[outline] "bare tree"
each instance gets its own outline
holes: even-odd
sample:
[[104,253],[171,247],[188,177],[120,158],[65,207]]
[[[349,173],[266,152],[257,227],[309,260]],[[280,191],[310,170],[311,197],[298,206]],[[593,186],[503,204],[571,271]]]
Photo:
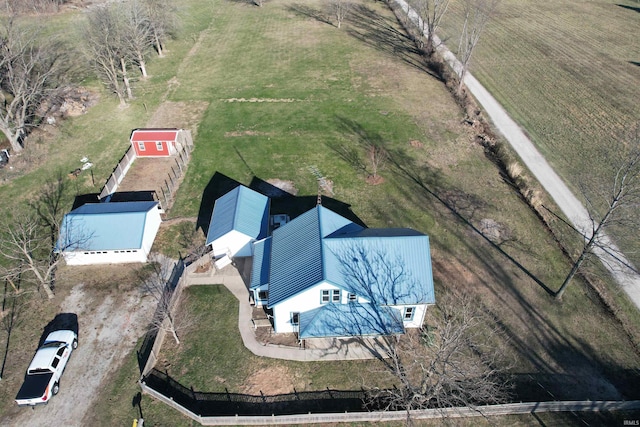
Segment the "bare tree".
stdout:
[[463,0],[463,25],[460,37],[458,49],[458,59],[461,65],[458,88],[458,93],[462,90],[463,81],[468,69],[472,54],[479,41],[481,35],[486,25],[493,15],[497,7],[499,0]]
[[130,57],[132,62],[140,68],[143,78],[147,78],[146,62],[146,58],[149,52],[153,48],[154,39],[148,13],[148,10],[140,0],[134,0],[125,7],[124,14],[124,39],[125,47]]
[[171,0],[143,0],[147,8],[147,14],[150,32],[153,39],[153,44],[160,58],[164,56],[164,45],[167,40],[174,35],[178,25],[177,14],[176,8]]
[[182,261],[175,262],[172,260],[163,256],[155,255],[151,259],[148,269],[144,272],[143,283],[143,291],[154,298],[158,303],[155,315],[152,321],[152,327],[157,330],[162,330],[171,334],[178,346],[180,343],[180,334],[198,323],[199,317],[189,309],[188,305],[184,300],[178,301],[174,296],[174,291],[184,268]]
[[55,243],[60,231],[60,225],[62,222],[68,202],[70,202],[67,190],[67,181],[61,171],[54,176],[41,188],[39,196],[34,202],[30,203],[30,207],[35,211],[42,225],[49,233],[49,240],[51,244]]
[[388,154],[385,148],[380,144],[371,143],[367,148],[367,159],[369,164],[371,168],[371,174],[370,181],[373,183],[377,183],[381,182],[381,178],[379,177],[378,172],[385,164],[388,159]]
[[341,27],[341,25],[348,15],[352,7],[352,3],[347,0],[333,0],[330,5],[331,11],[336,20],[336,26],[339,30]]
[[440,313],[438,324],[410,332],[400,337],[387,337],[387,358],[383,359],[383,368],[397,379],[400,386],[386,389],[374,388],[368,390],[368,404],[388,410],[407,410],[407,422],[411,421],[410,410],[430,408],[465,407],[475,408],[479,405],[501,403],[507,400],[509,393],[509,384],[503,373],[504,365],[499,348],[492,344],[492,340],[499,331],[491,322],[475,309],[476,305],[470,298],[455,298],[448,296],[441,299],[438,305]]
[[428,55],[432,55],[437,47],[434,40],[441,21],[445,14],[448,8],[449,0],[412,0],[412,5],[418,14],[421,20],[421,32],[426,38],[426,43],[422,46]]
[[68,0],[5,0],[3,7],[6,11],[13,14],[14,13],[42,13],[58,11],[62,4],[68,3]]
[[18,216],[12,220],[6,220],[2,227],[4,236],[0,241],[0,255],[7,261],[0,270],[0,277],[6,279],[21,277],[22,282],[32,282],[40,289],[44,291],[49,299],[54,298],[53,285],[56,270],[63,258],[59,254],[67,250],[72,250],[80,247],[91,238],[76,228],[76,237],[69,235],[59,240],[55,251],[47,230],[42,225],[41,219],[36,212],[30,211]]
[[581,230],[583,246],[570,271],[559,289],[555,294],[556,299],[560,299],[568,286],[585,261],[593,257],[598,252],[611,254],[619,259],[624,257],[617,254],[619,250],[609,237],[609,232],[617,229],[618,235],[627,234],[635,234],[640,224],[638,216],[638,209],[640,205],[640,123],[632,127],[609,148],[610,161],[602,161],[603,166],[609,164],[611,169],[610,178],[600,186],[591,179],[591,190],[583,189],[582,194],[586,201],[586,205],[589,218],[589,230]]
[[37,43],[37,33],[34,29],[18,25],[15,19],[11,18],[0,29],[0,129],[9,141],[14,152],[20,152],[23,148],[23,140],[27,133],[27,127],[36,126],[41,118],[38,113],[40,108],[60,84],[61,71],[59,66],[61,58],[59,48],[53,41]]
[[1,228],[3,235],[0,241],[0,254],[6,261],[0,269],[0,278],[6,279],[16,292],[20,291],[16,285],[17,281],[24,283],[32,283],[44,291],[48,298],[53,298],[53,288],[56,270],[63,258],[60,256],[63,252],[80,248],[88,242],[92,236],[83,229],[81,224],[65,224],[64,236],[60,232],[60,225],[63,221],[64,213],[64,207],[69,200],[66,183],[60,172],[56,178],[50,181],[42,187],[39,197],[33,202],[29,204],[28,209],[12,218],[5,218]]
[[93,10],[88,17],[88,23],[83,30],[83,38],[85,42],[85,54],[101,81],[117,96],[121,106],[126,105],[126,95],[131,97],[126,76],[126,67],[122,26],[119,21],[119,17],[114,8],[101,7]]

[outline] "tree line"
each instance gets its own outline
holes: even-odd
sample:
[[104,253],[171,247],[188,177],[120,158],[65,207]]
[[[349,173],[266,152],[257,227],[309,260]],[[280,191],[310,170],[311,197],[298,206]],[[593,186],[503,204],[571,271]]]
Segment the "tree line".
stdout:
[[[78,36],[81,40],[79,53],[75,46],[70,46],[57,37],[45,35],[39,27],[16,13],[10,8],[11,15],[0,21],[0,129],[10,144],[13,152],[22,152],[26,137],[32,129],[42,124],[46,116],[63,101],[60,95],[63,90],[79,80],[82,73],[90,70],[120,101],[122,107],[133,97],[132,80],[135,72],[143,78],[147,78],[146,61],[154,53],[159,56],[164,56],[164,46],[167,40],[175,35],[178,22],[174,8],[169,0],[133,0],[122,4],[111,4],[95,8],[87,14],[87,21],[81,26]],[[83,62],[90,65],[89,70],[82,66]],[[77,61],[76,57],[85,58],[84,62]]]

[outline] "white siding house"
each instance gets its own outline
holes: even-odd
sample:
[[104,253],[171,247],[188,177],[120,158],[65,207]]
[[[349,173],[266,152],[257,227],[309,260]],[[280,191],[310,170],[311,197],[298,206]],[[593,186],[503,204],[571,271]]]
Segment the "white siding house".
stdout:
[[428,305],[435,303],[429,241],[429,237],[412,229],[367,229],[319,205],[275,230],[271,236],[255,243],[250,287],[256,305],[262,305],[271,311],[275,333],[295,332],[302,339],[389,335],[403,333],[405,328],[416,328],[422,326]]

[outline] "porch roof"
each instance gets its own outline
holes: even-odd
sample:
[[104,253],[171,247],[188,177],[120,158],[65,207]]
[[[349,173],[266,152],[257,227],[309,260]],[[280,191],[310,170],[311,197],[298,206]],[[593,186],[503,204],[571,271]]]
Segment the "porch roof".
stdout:
[[299,324],[299,335],[301,339],[314,338],[391,335],[404,333],[404,329],[401,314],[398,310],[389,307],[370,304],[351,303],[347,304],[330,304],[305,312],[300,313]]
[[252,270],[250,288],[254,289],[269,283],[269,273],[271,249],[271,237],[269,237],[254,243],[253,256]]

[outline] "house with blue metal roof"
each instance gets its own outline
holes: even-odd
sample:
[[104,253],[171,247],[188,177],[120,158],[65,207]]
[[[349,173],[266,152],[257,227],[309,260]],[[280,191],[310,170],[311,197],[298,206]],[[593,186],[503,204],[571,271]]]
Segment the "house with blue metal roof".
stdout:
[[240,185],[216,200],[212,214],[206,240],[206,244],[211,246],[214,258],[224,258],[229,260],[234,257],[246,257],[252,255],[253,242],[267,236],[269,216],[269,198],[244,186]]
[[411,229],[372,229],[363,227],[322,206],[319,205],[275,230],[270,237],[255,242],[250,289],[256,304],[265,306],[272,311],[274,331],[278,333],[295,332],[300,339],[390,335],[403,333],[406,327],[421,327],[428,305],[435,303],[429,240],[428,236]]
[[56,252],[62,254],[68,265],[108,264],[115,263],[146,262],[154,240],[161,222],[160,211],[158,202],[148,202],[123,202],[87,203],[73,210],[64,216],[55,248]]

